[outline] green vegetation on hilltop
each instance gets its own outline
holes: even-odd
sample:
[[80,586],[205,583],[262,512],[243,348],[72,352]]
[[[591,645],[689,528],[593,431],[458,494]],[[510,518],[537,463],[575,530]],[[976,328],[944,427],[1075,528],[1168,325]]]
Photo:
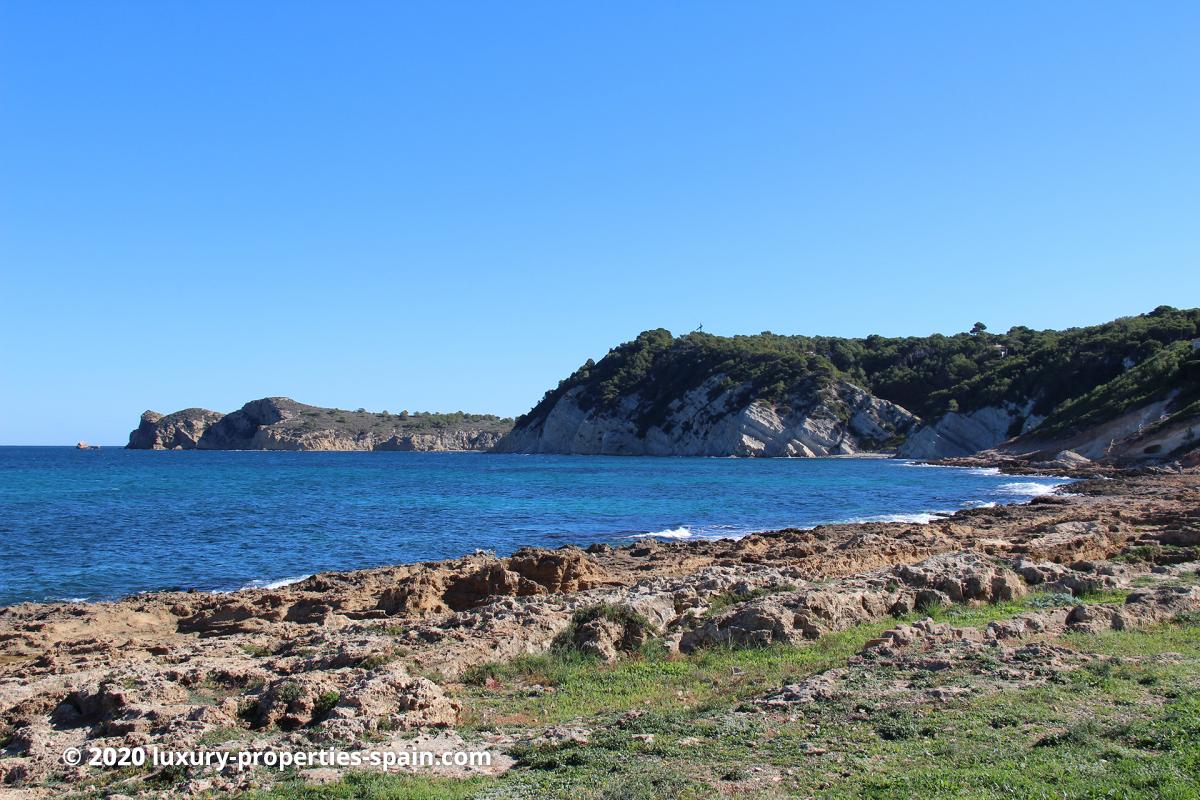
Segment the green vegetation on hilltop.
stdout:
[[1176,418],[1194,415],[1200,408],[1200,351],[1195,350],[1189,340],[1183,340],[1156,350],[1152,355],[1112,380],[1061,404],[1039,428],[1044,434],[1053,435],[1080,429],[1103,422],[1118,414],[1164,398],[1173,390],[1179,392],[1175,399]]
[[953,410],[967,411],[1008,403],[1021,407],[1032,401],[1031,414],[1051,417],[1047,424],[1058,434],[1101,422],[1137,405],[1164,397],[1172,389],[1183,389],[1178,409],[1199,398],[1200,356],[1190,345],[1200,333],[1200,309],[1180,310],[1163,305],[1152,312],[1099,325],[1058,331],[1015,327],[1002,334],[989,333],[981,322],[970,331],[949,336],[844,338],[777,335],[769,332],[746,336],[720,337],[698,331],[678,337],[663,329],[650,330],[612,349],[600,362],[589,361],[545,396],[529,413],[517,419],[518,427],[543,418],[564,394],[577,388],[581,408],[614,411],[621,399],[638,394],[637,422],[642,431],[664,420],[669,403],[719,375],[710,392],[711,397],[740,385],[743,401],[810,395],[840,377],[929,420]]
[[356,433],[391,431],[401,434],[451,430],[466,428],[504,433],[511,427],[512,419],[489,414],[473,414],[460,411],[445,413],[401,411],[395,414],[388,411],[370,412],[361,408],[353,411],[312,406],[280,398],[274,402],[281,406],[289,408],[296,416],[285,424],[303,431],[320,429]]
[[644,429],[662,420],[670,403],[713,376],[721,375],[723,379],[709,390],[709,399],[740,384],[746,403],[757,396],[775,401],[788,393],[822,388],[833,378],[836,371],[827,359],[798,347],[788,337],[744,336],[728,338],[696,333],[676,338],[663,328],[642,333],[633,341],[618,346],[597,364],[590,361],[552,393],[556,398],[575,386],[584,386],[579,402],[583,408],[613,408],[622,397],[635,392],[642,397],[644,405],[638,421]]

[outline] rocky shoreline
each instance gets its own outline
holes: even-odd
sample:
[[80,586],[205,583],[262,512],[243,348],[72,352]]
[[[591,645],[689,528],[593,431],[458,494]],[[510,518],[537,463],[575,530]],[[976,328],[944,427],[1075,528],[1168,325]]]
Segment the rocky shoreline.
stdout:
[[[654,647],[669,660],[715,647],[750,648],[802,645],[860,625],[950,606],[1006,603],[1036,591],[1079,598],[1095,591],[1129,590],[1122,603],[1076,604],[1014,616],[977,635],[930,623],[901,623],[867,649],[902,661],[914,641],[933,649],[964,640],[1005,654],[1062,632],[1134,629],[1200,610],[1200,471],[1180,467],[1121,472],[1097,465],[1061,465],[1059,470],[1084,478],[1063,495],[1046,495],[1023,505],[968,510],[928,523],[858,523],[756,534],[737,540],[666,542],[643,540],[627,546],[523,550],[503,559],[484,552],[458,559],[314,576],[290,586],[217,595],[189,592],[147,594],[107,603],[19,604],[0,611],[0,784],[17,796],[50,797],[61,782],[82,787],[113,779],[94,768],[65,766],[58,755],[67,747],[149,745],[171,748],[410,748],[436,741],[495,753],[488,775],[516,766],[527,743],[551,741],[562,733],[531,719],[486,730],[471,725],[473,696],[462,688],[482,669],[559,648],[612,664]],[[192,770],[166,775],[148,772],[125,776],[105,794],[193,796],[209,790],[238,791],[272,782],[271,774]],[[838,674],[822,674],[805,683],[785,686],[750,703],[764,713],[840,690]],[[1044,465],[1002,463],[1007,472],[1044,470]],[[315,769],[307,778],[325,782],[338,777]]]

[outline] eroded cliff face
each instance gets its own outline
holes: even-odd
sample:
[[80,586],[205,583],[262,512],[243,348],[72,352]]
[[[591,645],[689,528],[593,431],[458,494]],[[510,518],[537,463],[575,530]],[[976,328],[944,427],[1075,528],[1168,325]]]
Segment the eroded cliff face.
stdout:
[[222,414],[205,409],[193,408],[165,415],[148,410],[142,414],[139,427],[131,432],[128,447],[132,449],[155,449],[159,450],[194,449],[208,430],[222,419]]
[[899,448],[898,455],[903,458],[922,459],[961,457],[996,447],[1016,434],[1024,433],[1036,427],[1044,418],[1032,414],[1033,401],[1023,405],[990,406],[964,413],[951,412],[913,432]]
[[474,417],[480,422],[465,421],[455,424],[425,425],[411,417],[363,412],[348,412],[305,405],[286,398],[265,398],[249,402],[237,411],[225,415],[202,409],[190,409],[165,416],[149,411],[143,414],[139,427],[131,433],[128,449],[272,450],[307,451],[484,451],[494,446],[510,425],[499,418]]
[[758,398],[746,404],[744,385],[721,390],[725,375],[715,375],[670,403],[661,421],[640,430],[637,421],[644,400],[636,394],[622,398],[615,409],[603,411],[581,407],[581,387],[566,392],[544,417],[528,420],[505,436],[495,448],[499,452],[620,455],[715,456],[813,456],[846,455],[875,450],[904,437],[919,422],[915,416],[899,406],[873,396],[853,384],[839,380],[809,396],[789,396],[775,403]]

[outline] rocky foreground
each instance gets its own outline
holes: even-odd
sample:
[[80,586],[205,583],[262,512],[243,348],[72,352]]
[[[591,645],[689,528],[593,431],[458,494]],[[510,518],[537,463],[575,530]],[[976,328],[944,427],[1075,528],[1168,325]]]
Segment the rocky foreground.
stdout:
[[[647,539],[621,548],[524,550],[504,559],[483,553],[451,561],[316,576],[285,588],[224,594],[159,593],[109,603],[12,606],[0,612],[0,783],[15,796],[59,796],[63,785],[104,794],[193,796],[272,785],[279,773],[172,769],[115,770],[65,766],[59,756],[66,747],[155,745],[167,749],[408,749],[432,746],[488,750],[496,757],[470,781],[578,768],[601,742],[623,741],[660,761],[692,746],[687,779],[745,796],[774,796],[802,777],[789,767],[747,767],[700,778],[710,739],[688,733],[655,745],[685,712],[701,735],[713,718],[721,741],[751,729],[772,732],[764,741],[803,735],[798,757],[829,760],[830,775],[845,774],[855,744],[820,739],[834,722],[807,719],[810,709],[847,708],[845,720],[866,714],[880,737],[919,735],[911,709],[1061,682],[1093,661],[1070,637],[1147,629],[1200,612],[1200,474],[1194,469],[1099,476],[1024,505],[965,511],[927,524],[870,523],[756,534],[740,540],[667,543]],[[587,680],[645,663],[657,685],[680,670],[708,669],[721,652],[736,664],[662,696],[613,681],[592,710],[563,684],[556,691],[550,667],[519,669],[549,651],[587,665]],[[771,686],[744,683],[745,673],[759,663],[757,652],[786,667]],[[342,778],[334,769],[300,770],[295,780],[324,783]],[[953,608],[989,619],[988,625],[953,625]],[[723,695],[741,699],[714,719]],[[647,702],[618,715],[625,698]],[[810,655],[828,640],[823,663]]]

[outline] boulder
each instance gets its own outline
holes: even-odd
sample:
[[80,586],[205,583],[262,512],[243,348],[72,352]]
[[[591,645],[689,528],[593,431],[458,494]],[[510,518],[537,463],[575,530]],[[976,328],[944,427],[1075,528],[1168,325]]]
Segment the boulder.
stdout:
[[597,657],[607,662],[615,662],[621,655],[636,652],[661,631],[645,617],[628,606],[596,606],[579,611],[574,615],[571,626],[564,634],[566,644],[585,654]]
[[336,705],[327,716],[331,724],[339,720],[358,720],[372,729],[382,721],[392,729],[408,729],[424,727],[447,727],[455,724],[462,705],[449,698],[441,687],[426,678],[410,676],[401,666],[393,664],[363,675],[342,692]]
[[319,722],[322,716],[330,712],[341,697],[340,687],[332,677],[323,673],[290,676],[278,679],[270,683],[260,695],[253,716],[256,726],[264,728],[277,726],[285,731]]
[[713,644],[764,646],[778,643],[794,644],[803,639],[813,639],[863,622],[922,607],[933,607],[971,601],[991,602],[1012,599],[1026,592],[1024,584],[1014,573],[975,553],[955,553],[935,556],[915,564],[897,567],[862,578],[842,579],[827,585],[771,596],[741,604],[684,633],[680,641],[680,649],[685,652]]

